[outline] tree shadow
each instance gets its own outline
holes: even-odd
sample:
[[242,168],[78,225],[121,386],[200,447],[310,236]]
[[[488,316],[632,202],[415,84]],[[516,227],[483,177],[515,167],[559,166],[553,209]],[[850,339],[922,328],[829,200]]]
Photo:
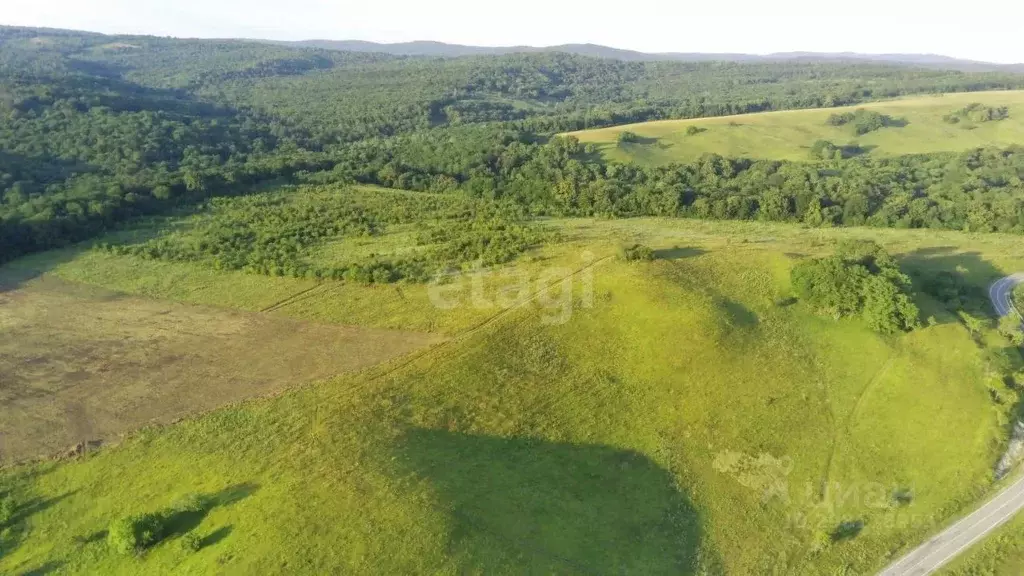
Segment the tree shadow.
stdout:
[[674,260],[695,257],[706,253],[706,250],[700,248],[688,247],[677,247],[679,246],[668,249],[661,249],[653,251],[655,259]]
[[605,446],[556,443],[537,439],[478,436],[439,430],[411,429],[395,447],[399,470],[429,480],[451,519],[451,556],[465,561],[464,571],[472,573],[557,573],[570,572],[599,573],[692,574],[696,572],[701,533],[699,516],[684,494],[680,493],[672,475],[639,453]]
[[741,303],[728,299],[724,299],[721,305],[726,312],[732,325],[738,327],[749,327],[756,326],[759,322],[759,316]]
[[27,520],[33,516],[52,507],[75,494],[75,492],[70,492],[51,498],[31,498],[20,502],[16,501],[17,495],[8,490],[0,498],[0,505],[4,505],[3,501],[12,502],[17,502],[10,511],[9,515],[0,522],[0,554],[7,554],[17,548],[23,541],[28,531]]
[[658,138],[638,136],[630,143],[638,145],[651,145],[660,143]]
[[853,521],[845,521],[838,525],[830,534],[831,541],[836,543],[854,539],[861,533],[865,525],[864,521],[858,520]]
[[39,498],[33,498],[17,505],[14,509],[13,513],[7,521],[0,524],[0,530],[18,525],[23,523],[32,516],[48,509],[75,494],[74,490],[56,497],[47,499]]
[[1010,273],[998,268],[986,260],[977,252],[959,252],[952,245],[919,249],[898,257],[901,269],[911,277],[915,293],[915,301],[925,318],[932,317],[939,323],[959,323],[958,311],[963,311],[982,318],[995,318],[996,314],[988,294],[991,284]]
[[[166,514],[163,524],[164,530],[164,539],[168,539],[188,533],[198,527],[209,513],[217,508],[232,505],[250,496],[258,490],[258,484],[245,483],[232,486],[214,494],[202,495],[197,498],[198,505],[176,509]],[[226,537],[227,532],[218,536],[216,542]],[[203,538],[204,542],[213,535]],[[229,533],[231,528],[227,528]]]
[[[183,536],[198,528],[205,518],[216,508],[232,505],[247,498],[260,488],[257,484],[243,483],[228,487],[216,493],[188,496],[177,504],[168,508],[150,515],[158,527],[158,536],[156,540],[147,544],[147,549],[177,537]],[[229,536],[233,530],[233,526],[224,526],[200,539],[198,548],[203,548],[220,542]],[[107,538],[108,530],[98,530],[87,535],[77,537],[73,540],[80,545],[100,542]]]
[[228,537],[233,531],[233,526],[224,526],[207,535],[201,539],[199,546],[200,549],[215,545]]
[[877,148],[877,145],[870,145],[848,144],[840,147],[841,154],[844,159],[854,158],[860,156],[868,154]]
[[82,252],[89,249],[85,244],[51,251],[44,253],[22,255],[9,262],[0,264],[0,308],[7,303],[2,296],[6,292],[17,290],[29,282],[44,275],[51,270],[73,259]]
[[36,568],[20,573],[20,576],[44,576],[58,571],[64,564],[63,562],[53,561],[44,564]]
[[101,541],[107,538],[108,534],[108,530],[99,530],[83,537],[75,537],[74,540],[76,543],[84,545],[93,543]]

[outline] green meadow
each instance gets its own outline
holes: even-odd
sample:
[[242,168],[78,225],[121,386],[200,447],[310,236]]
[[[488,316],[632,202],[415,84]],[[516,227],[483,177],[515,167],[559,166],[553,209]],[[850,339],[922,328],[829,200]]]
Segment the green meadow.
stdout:
[[[187,418],[172,426],[149,426],[73,459],[9,466],[0,473],[0,495],[15,504],[0,533],[0,571],[7,573],[199,574],[460,573],[868,574],[972,506],[989,492],[1018,399],[1004,378],[1021,368],[1020,355],[996,335],[993,321],[974,334],[937,301],[918,289],[924,325],[914,332],[885,337],[874,333],[860,320],[820,318],[794,299],[789,272],[803,258],[828,254],[840,239],[874,239],[893,253],[917,284],[939,272],[955,273],[983,306],[987,283],[1024,265],[1015,237],[912,230],[814,229],[779,224],[653,219],[607,220],[574,219],[540,221],[556,239],[474,279],[453,280],[452,306],[441,307],[423,284],[364,285],[216,270],[199,262],[167,262],[79,247],[20,260],[0,269],[0,276],[28,290],[47,277],[151,299],[327,324],[416,331],[445,337],[407,356]],[[122,555],[108,543],[112,521],[142,513],[165,513],[163,539],[140,554]],[[624,262],[616,256],[619,247],[637,241],[655,249],[652,262]],[[386,250],[404,250],[399,232],[382,240]],[[201,509],[180,507],[191,496],[206,503]],[[328,242],[317,257],[335,258]],[[511,285],[520,297],[502,299]]]
[[[595,144],[605,160],[633,161],[650,167],[690,161],[712,152],[728,157],[745,157],[757,159],[806,160],[810,158],[810,148],[817,140],[827,140],[839,146],[856,146],[867,156],[885,157],[912,154],[962,151],[981,146],[1004,146],[1024,144],[1024,91],[944,94],[935,96],[918,96],[842,108],[784,111],[699,119],[656,121],[569,133],[583,142]],[[828,122],[830,115],[865,109],[905,120],[907,125],[886,127],[858,136],[847,126],[831,126]],[[1009,107],[1009,117],[1001,121],[948,123],[942,118],[976,102],[990,107]],[[632,132],[639,137],[635,143],[618,143],[619,134],[625,131]],[[686,132],[691,126],[703,130],[692,134]]]

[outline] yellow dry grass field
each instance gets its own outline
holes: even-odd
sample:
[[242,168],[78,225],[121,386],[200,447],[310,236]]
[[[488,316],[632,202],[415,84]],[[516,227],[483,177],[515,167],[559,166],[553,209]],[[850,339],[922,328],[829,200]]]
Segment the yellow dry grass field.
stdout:
[[116,439],[119,434],[150,424],[167,423],[188,414],[206,411],[251,397],[268,395],[296,385],[367,367],[440,341],[441,337],[406,331],[350,327],[299,321],[275,316],[141,298],[45,276],[7,289],[0,288],[0,463],[56,454],[76,446]]

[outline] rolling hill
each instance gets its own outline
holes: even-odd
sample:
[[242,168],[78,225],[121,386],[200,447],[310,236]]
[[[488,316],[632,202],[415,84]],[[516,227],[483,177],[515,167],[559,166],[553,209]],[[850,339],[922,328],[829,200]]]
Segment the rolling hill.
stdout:
[[[1013,397],[993,376],[1008,358],[989,329],[975,339],[940,303],[923,293],[917,300],[934,322],[915,332],[880,337],[858,319],[830,320],[791,300],[790,270],[803,258],[828,253],[836,240],[872,238],[886,245],[916,279],[955,270],[970,287],[981,288],[990,277],[1024,265],[1011,240],[998,235],[975,238],[956,232],[848,229],[809,230],[789,225],[644,220],[548,220],[561,239],[485,278],[478,295],[456,307],[431,306],[426,287],[324,283],[222,271],[201,262],[167,262],[79,248],[34,256],[0,269],[4,279],[35,271],[14,293],[24,331],[46,312],[37,302],[56,288],[79,315],[102,313],[82,299],[84,289],[125,291],[149,312],[153,329],[168,319],[151,313],[171,301],[266,312],[274,320],[444,331],[449,339],[403,359],[189,418],[171,427],[145,429],[111,446],[59,464],[41,462],[0,473],[0,494],[24,503],[5,532],[0,569],[17,573],[54,565],[73,573],[125,574],[147,572],[319,574],[329,572],[591,572],[611,566],[652,574],[869,572],[906,543],[915,542],[985,492]],[[108,544],[114,520],[133,514],[164,514],[166,533],[142,555],[124,555]],[[628,263],[613,256],[619,243],[638,241],[657,249],[653,262]],[[536,287],[523,299],[501,302],[502,283],[525,274]],[[302,361],[290,344],[311,331],[299,327],[276,335],[279,358]],[[39,336],[74,339],[74,325],[57,331],[43,322]],[[115,336],[108,325],[83,321],[99,342]],[[144,383],[162,367],[135,365],[131,377]],[[161,223],[172,236],[196,221],[191,217]],[[9,343],[29,354],[34,339]],[[536,288],[572,296],[566,304]],[[141,241],[122,231],[109,241]],[[22,364],[15,377],[42,365]],[[141,240],[161,231],[142,227]]]
[[[1024,90],[918,97],[859,105],[854,107],[761,113],[703,119],[658,121],[568,133],[583,142],[596,145],[605,160],[634,161],[647,166],[657,166],[693,160],[704,154],[713,153],[729,157],[786,160],[809,160],[811,148],[817,140],[826,140],[865,156],[894,156],[942,152],[957,152],[981,146],[1024,145]],[[847,126],[831,126],[828,122],[830,116],[858,110],[869,110],[905,121],[905,126],[885,127],[859,136]],[[975,102],[988,106],[1009,107],[1009,119],[991,122],[950,124],[943,118]],[[632,132],[638,136],[636,143],[618,143],[621,132]]]
[[[1018,153],[1024,95],[1024,80],[1020,74],[939,70],[879,63],[803,62],[804,54],[747,62],[628,61],[548,53],[441,58],[445,45],[419,45],[427,58],[231,40],[187,40],[0,27],[0,574],[636,573],[709,575],[870,573],[974,505],[991,490],[1024,396],[1024,360],[993,320],[986,288],[992,280],[1024,268],[1024,155]],[[717,151],[736,156],[802,159],[824,137],[835,143],[813,163],[714,157],[670,167],[640,167],[606,161],[618,158],[656,165]],[[596,147],[552,136],[582,128],[772,110],[802,111],[639,124],[620,147],[621,126],[579,134]],[[971,101],[997,107],[983,123]]]

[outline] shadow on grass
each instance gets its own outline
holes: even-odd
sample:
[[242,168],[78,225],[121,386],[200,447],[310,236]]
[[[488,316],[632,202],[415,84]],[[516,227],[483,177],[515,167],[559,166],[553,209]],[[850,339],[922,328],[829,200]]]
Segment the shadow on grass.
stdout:
[[875,145],[860,145],[854,144],[852,145],[845,145],[840,147],[843,158],[847,159],[868,154],[879,146]]
[[681,259],[699,256],[706,253],[706,250],[692,247],[676,247],[669,249],[653,250],[654,258],[657,259],[672,260]]
[[957,252],[953,245],[920,249],[899,257],[900,267],[912,278],[916,296],[915,300],[924,318],[934,317],[940,324],[962,322],[957,314],[960,310],[982,318],[996,318],[995,311],[989,297],[988,290],[992,283],[1012,272],[1000,270],[976,252]]
[[[187,507],[169,511],[165,517],[163,525],[165,530],[164,539],[168,539],[188,533],[198,527],[206,516],[215,508],[232,505],[248,497],[258,490],[258,485],[246,483],[232,486],[214,494],[198,496],[197,500],[200,505],[193,507]],[[204,546],[218,542],[227,536],[231,531],[231,527],[225,527],[202,539]],[[214,538],[210,538],[225,530],[227,531]]]
[[[63,263],[71,261],[84,249],[69,248],[42,254],[31,255],[0,265],[0,295],[20,288],[25,284],[39,277]],[[0,304],[5,303],[0,299]]]
[[5,490],[0,495],[0,513],[4,514],[0,518],[0,555],[6,555],[18,547],[24,539],[28,530],[27,522],[31,517],[52,507],[75,494],[75,492],[69,492],[49,499],[39,498],[19,499],[17,494],[9,490]]
[[45,576],[56,572],[63,566],[64,562],[51,561],[53,562],[48,562],[34,569],[19,573],[22,576]]
[[233,530],[233,526],[225,526],[218,529],[202,538],[199,545],[200,549],[212,546],[222,541],[230,535]]
[[864,522],[860,520],[848,521],[843,522],[830,533],[831,540],[836,543],[851,540],[857,537],[862,531],[865,525]]
[[742,304],[733,300],[728,299],[724,299],[722,306],[725,310],[732,325],[736,327],[749,327],[756,326],[760,321],[759,317],[751,310]]
[[464,559],[463,571],[479,573],[515,572],[545,574],[571,572],[596,573],[695,574],[701,535],[699,516],[689,501],[677,488],[673,476],[639,453],[605,446],[555,443],[535,439],[477,436],[439,430],[411,429],[396,446],[400,471],[430,480],[441,504],[451,514],[451,557]]
[[69,492],[53,498],[46,499],[38,498],[34,498],[22,503],[15,508],[14,513],[6,523],[0,525],[0,529],[9,527],[23,522],[33,515],[46,510],[75,494],[75,492]]
[[638,136],[635,136],[634,139],[624,144],[643,145],[651,145],[656,144],[660,141],[658,138]]

